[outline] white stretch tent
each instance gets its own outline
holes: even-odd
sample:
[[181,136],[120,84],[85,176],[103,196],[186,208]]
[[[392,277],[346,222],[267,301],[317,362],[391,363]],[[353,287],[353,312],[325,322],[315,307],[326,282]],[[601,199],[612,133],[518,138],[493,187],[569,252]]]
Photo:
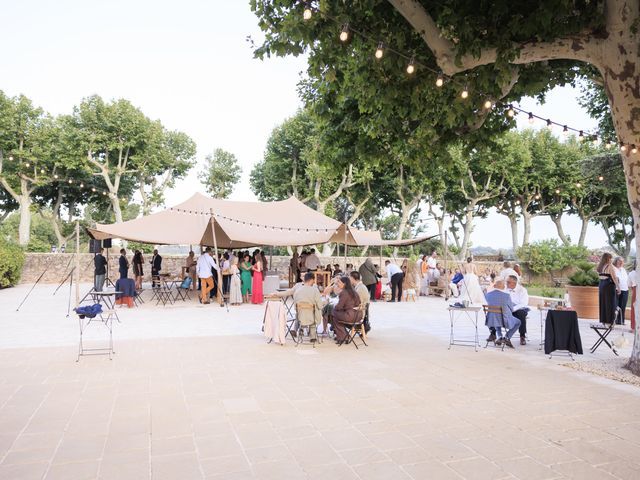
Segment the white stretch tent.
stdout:
[[332,241],[354,246],[363,245],[381,246],[386,245],[397,246],[418,243],[431,237],[422,237],[414,239],[397,241],[384,241],[378,231],[362,231],[345,225],[312,209],[293,197],[283,201],[267,202],[245,202],[215,199],[196,193],[186,201],[168,209],[139,218],[116,224],[97,224],[95,228],[86,229],[94,239],[120,238],[126,240],[153,244],[194,245],[214,246],[213,227],[218,248],[242,248],[261,245],[278,246],[299,246],[320,244]]

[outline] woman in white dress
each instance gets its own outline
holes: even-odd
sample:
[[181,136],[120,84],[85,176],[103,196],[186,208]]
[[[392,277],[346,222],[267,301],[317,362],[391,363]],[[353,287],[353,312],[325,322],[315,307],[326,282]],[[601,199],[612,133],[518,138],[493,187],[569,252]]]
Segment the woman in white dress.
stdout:
[[467,257],[467,264],[462,265],[463,280],[459,283],[461,283],[460,299],[467,300],[472,304],[479,305],[483,305],[486,301],[484,294],[480,285],[476,266],[473,262],[471,257]]
[[232,305],[239,305],[243,303],[243,300],[241,288],[241,282],[240,271],[237,264],[238,260],[236,256],[232,262],[230,269],[231,274],[229,303]]

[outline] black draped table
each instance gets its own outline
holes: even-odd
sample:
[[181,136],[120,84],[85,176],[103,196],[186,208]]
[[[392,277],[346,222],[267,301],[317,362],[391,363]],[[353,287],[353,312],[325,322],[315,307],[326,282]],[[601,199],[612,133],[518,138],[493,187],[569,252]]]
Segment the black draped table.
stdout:
[[562,350],[577,354],[583,354],[582,344],[579,329],[577,312],[570,310],[549,310],[547,314],[545,328],[545,354],[550,354],[557,350]]

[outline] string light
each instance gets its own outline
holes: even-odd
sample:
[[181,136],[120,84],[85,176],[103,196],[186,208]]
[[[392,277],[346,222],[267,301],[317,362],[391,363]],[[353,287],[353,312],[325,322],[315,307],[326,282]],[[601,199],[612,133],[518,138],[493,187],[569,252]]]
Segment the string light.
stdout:
[[515,110],[514,110],[512,105],[510,103],[507,110],[507,115],[510,117],[514,117],[515,115]]
[[632,145],[631,152],[632,154],[636,154],[638,150],[637,149],[635,145],[636,144]]
[[442,87],[444,84],[444,78],[442,73],[438,73],[438,75],[435,83],[437,87]]
[[486,100],[484,103],[484,108],[488,110],[492,108],[493,106],[493,104],[491,100]]
[[569,132],[568,130],[568,126],[566,125],[564,125],[563,130],[563,132],[562,132],[565,137],[567,136]]
[[620,148],[621,151],[624,152],[627,150],[627,146],[625,144],[621,143]]
[[303,13],[303,18],[304,20],[308,20],[311,19],[312,15],[312,11],[309,4],[307,3],[305,6]]
[[595,135],[592,142],[593,146],[598,146],[600,144],[600,140],[598,136],[596,135]]
[[380,59],[383,57],[384,53],[384,46],[383,42],[379,42],[378,46],[375,52],[375,57],[376,59]]
[[530,112],[528,116],[528,118],[529,124],[533,124],[534,122],[535,121],[534,116],[532,112]]
[[72,184],[73,182],[72,178],[71,180],[70,178],[68,181],[69,184]]
[[27,168],[30,167],[30,163],[29,162],[25,162],[25,165]]
[[406,70],[408,74],[413,74],[415,71],[415,62],[414,57],[411,57],[411,58],[408,65],[407,66]]
[[55,174],[54,177],[54,179],[58,179],[59,178],[57,174]]
[[469,93],[467,85],[465,85],[461,93],[461,98],[465,99],[468,98],[469,94]]
[[44,174],[45,172],[44,168],[43,170],[42,168],[40,171],[41,174]]
[[582,186],[580,182],[577,182],[576,185],[577,188],[581,188],[581,186]]
[[346,24],[344,24],[340,33],[339,37],[342,42],[346,42],[349,38],[349,27],[347,22]]
[[561,193],[560,192],[560,189],[556,189],[555,192],[557,194]]
[[540,194],[536,194],[535,197],[536,200],[539,200],[541,198]]
[[612,147],[612,143],[610,140],[606,142],[605,147],[606,149],[610,149]]
[[553,124],[550,119],[547,119],[546,123],[547,129],[551,131],[553,128]]
[[599,181],[603,181],[604,179],[604,178],[601,174],[598,178]]
[[578,139],[579,141],[583,141],[584,139],[584,134],[582,130],[579,131]]

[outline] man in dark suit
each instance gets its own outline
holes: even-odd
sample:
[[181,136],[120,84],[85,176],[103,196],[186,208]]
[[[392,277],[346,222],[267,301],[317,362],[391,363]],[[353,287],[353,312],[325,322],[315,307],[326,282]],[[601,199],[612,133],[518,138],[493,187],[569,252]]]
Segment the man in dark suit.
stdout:
[[102,292],[106,277],[106,269],[107,263],[106,259],[103,255],[104,249],[100,247],[100,251],[95,255],[94,260],[94,288],[96,292]]
[[[513,315],[514,306],[509,293],[503,291],[505,287],[505,281],[499,278],[494,285],[495,289],[485,294],[487,305],[492,306],[500,306],[502,309],[502,315],[495,313],[487,313],[485,325],[490,329],[491,334],[487,341],[495,341],[495,344],[499,346],[503,343],[510,348],[514,348],[511,342],[511,338],[520,326],[520,320]],[[504,337],[502,334],[503,326],[507,331]],[[496,329],[494,334],[492,329]]]
[[156,248],[153,253],[153,256],[150,262],[151,263],[152,285],[156,286],[157,282],[159,285],[159,275],[161,270],[162,258],[159,254]]
[[129,277],[128,276],[129,263],[126,257],[126,251],[124,248],[120,250],[121,257],[120,255],[119,260],[119,269],[120,279],[124,279]]

